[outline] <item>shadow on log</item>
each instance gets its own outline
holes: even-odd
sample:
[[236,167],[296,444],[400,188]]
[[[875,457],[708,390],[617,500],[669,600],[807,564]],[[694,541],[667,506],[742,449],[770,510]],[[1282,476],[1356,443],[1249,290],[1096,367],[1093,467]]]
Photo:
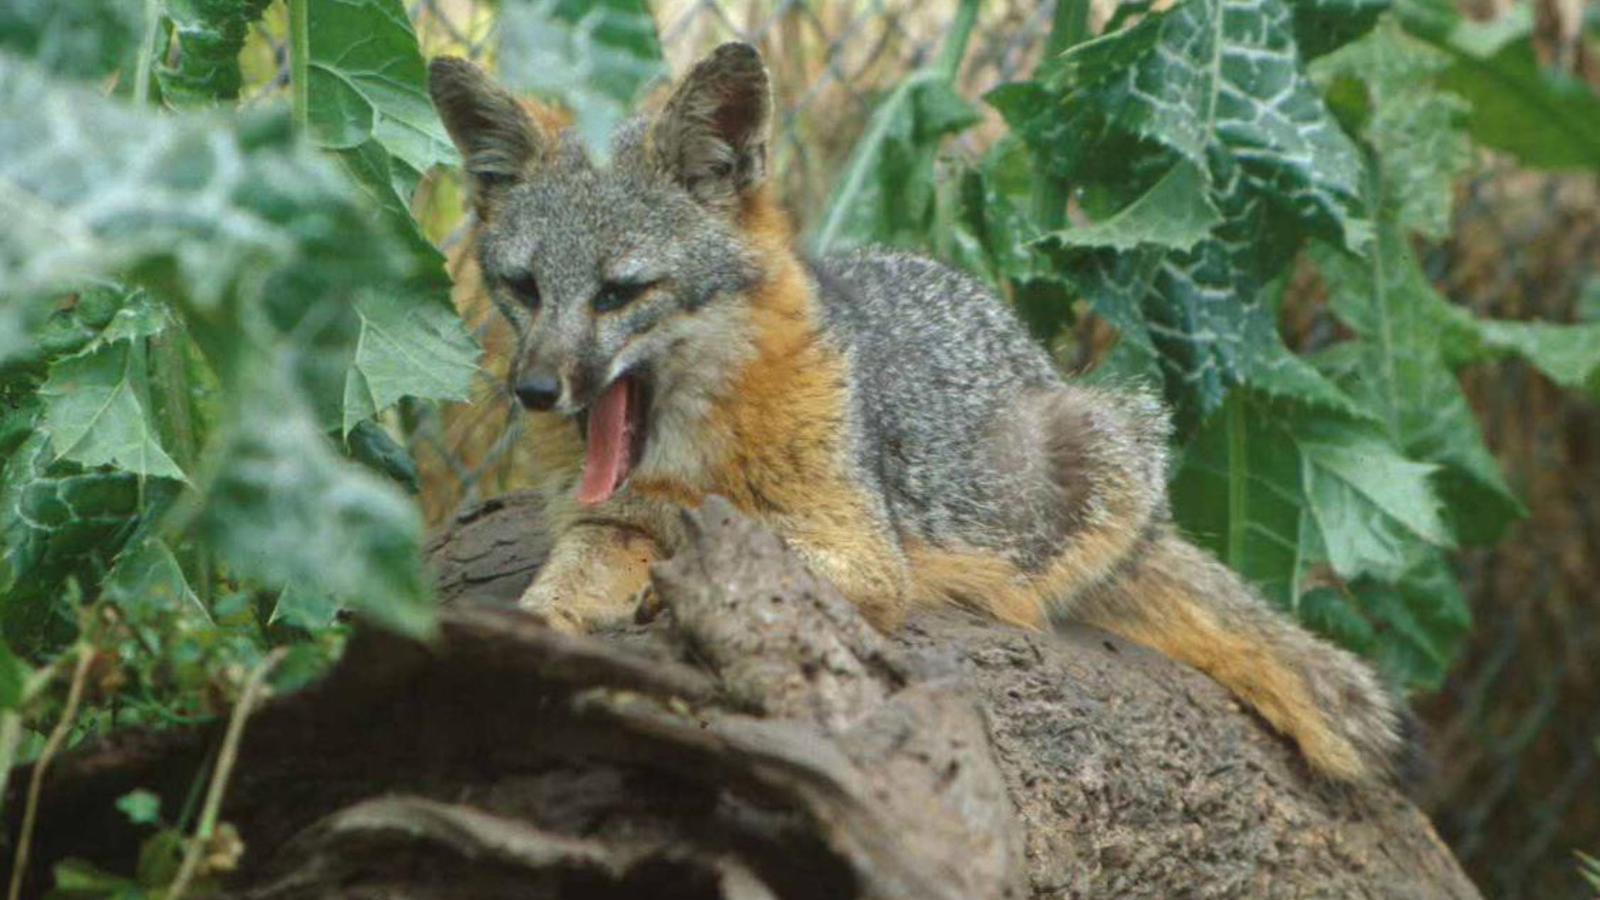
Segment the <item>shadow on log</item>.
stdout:
[[[1295,752],[1206,678],[1148,651],[1087,628],[1033,634],[950,611],[922,615],[885,640],[768,534],[715,500],[689,516],[693,545],[654,574],[664,611],[656,621],[585,638],[553,633],[506,606],[530,579],[547,543],[531,502],[512,495],[466,516],[430,547],[447,607],[440,641],[429,647],[363,629],[326,682],[271,702],[251,718],[223,814],[247,845],[226,893],[238,898],[427,897],[976,900],[983,898],[1303,897],[1474,898],[1478,896],[1421,812],[1391,788],[1346,789],[1314,782]],[[125,736],[63,756],[47,773],[34,859],[84,857],[115,871],[131,871],[140,835],[111,808],[116,798],[138,786],[156,790],[173,810],[221,737],[221,726]],[[6,806],[12,840],[26,771],[17,771]],[[35,893],[49,884],[43,865],[28,882]]]

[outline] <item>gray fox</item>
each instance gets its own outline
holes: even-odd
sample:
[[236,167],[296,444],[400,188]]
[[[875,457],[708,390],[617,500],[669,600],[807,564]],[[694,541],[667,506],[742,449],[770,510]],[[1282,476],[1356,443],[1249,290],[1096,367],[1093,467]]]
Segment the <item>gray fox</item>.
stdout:
[[955,603],[1028,628],[1044,628],[1051,615],[1100,626],[1205,671],[1296,742],[1317,772],[1350,782],[1389,773],[1401,746],[1399,709],[1373,673],[1356,657],[1315,638],[1269,606],[1224,565],[1178,536],[1168,514],[1165,485],[1168,418],[1153,395],[1068,383],[1006,305],[974,279],[915,255],[865,250],[813,259],[802,257],[767,180],[770,79],[754,47],[724,44],[696,65],[661,104],[618,125],[607,166],[597,166],[551,110],[516,98],[467,61],[442,57],[430,64],[429,92],[462,157],[478,221],[475,244],[484,284],[515,331],[510,388],[537,421],[537,466],[556,543],[522,603],[561,627],[580,628],[632,615],[652,561],[669,555],[682,538],[676,509],[718,493],[777,532],[881,629],[893,629],[912,606]]

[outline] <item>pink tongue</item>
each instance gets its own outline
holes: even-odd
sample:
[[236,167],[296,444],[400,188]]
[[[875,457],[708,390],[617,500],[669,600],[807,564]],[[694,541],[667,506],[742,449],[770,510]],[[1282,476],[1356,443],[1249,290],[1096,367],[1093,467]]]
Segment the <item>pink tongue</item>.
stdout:
[[629,379],[624,377],[616,380],[609,385],[591,409],[588,420],[587,444],[582,479],[576,497],[583,503],[598,503],[610,497],[627,475],[630,463]]

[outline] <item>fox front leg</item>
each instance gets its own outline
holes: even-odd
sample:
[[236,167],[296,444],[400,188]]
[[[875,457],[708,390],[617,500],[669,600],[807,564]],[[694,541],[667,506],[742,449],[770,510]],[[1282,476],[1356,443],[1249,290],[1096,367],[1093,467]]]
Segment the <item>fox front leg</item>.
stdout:
[[538,576],[519,601],[519,606],[542,617],[549,625],[563,630],[582,631],[633,617],[642,591],[649,585],[649,565],[664,557],[657,541],[636,527],[618,523],[579,523],[561,532]]

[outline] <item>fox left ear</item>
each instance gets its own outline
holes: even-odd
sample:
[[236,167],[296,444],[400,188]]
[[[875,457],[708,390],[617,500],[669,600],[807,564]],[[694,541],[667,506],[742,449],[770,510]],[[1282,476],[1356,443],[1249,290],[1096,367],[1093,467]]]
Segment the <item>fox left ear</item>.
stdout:
[[440,57],[429,64],[428,89],[439,116],[460,153],[480,214],[486,214],[496,197],[546,161],[552,141],[515,96],[496,84],[474,64],[460,58]]
[[768,133],[772,103],[769,76],[756,48],[744,43],[726,43],[698,63],[680,84],[655,122],[651,134],[651,154],[657,166],[705,206],[731,213],[737,209],[740,200],[763,182],[766,176]]

